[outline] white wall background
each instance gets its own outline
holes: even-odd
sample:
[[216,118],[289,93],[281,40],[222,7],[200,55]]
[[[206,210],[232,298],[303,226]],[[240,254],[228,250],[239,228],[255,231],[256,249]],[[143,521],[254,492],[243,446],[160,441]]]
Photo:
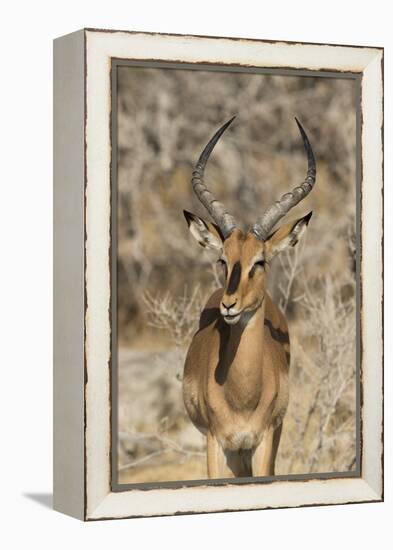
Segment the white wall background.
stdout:
[[[249,0],[218,2],[207,0],[189,2],[177,0],[132,2],[113,0],[109,2],[64,0],[48,2],[10,1],[2,6],[0,112],[1,162],[0,166],[1,282],[2,342],[0,371],[1,465],[0,505],[1,509],[0,545],[4,548],[154,548],[244,547],[248,543],[261,547],[314,549],[387,548],[392,545],[392,437],[391,433],[392,397],[392,259],[391,247],[392,175],[392,35],[388,2],[379,0],[362,4],[354,0],[253,2]],[[51,287],[52,83],[52,39],[85,26],[122,29],[385,46],[386,140],[385,144],[386,228],[386,503],[348,506],[104,522],[85,524],[50,511],[52,430]]]

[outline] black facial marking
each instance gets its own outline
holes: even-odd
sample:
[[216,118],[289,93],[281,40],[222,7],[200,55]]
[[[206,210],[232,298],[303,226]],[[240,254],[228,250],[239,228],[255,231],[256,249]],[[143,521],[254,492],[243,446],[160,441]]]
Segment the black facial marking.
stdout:
[[234,294],[236,291],[240,282],[241,274],[241,266],[240,261],[236,262],[233,268],[230,278],[226,292],[229,295]]

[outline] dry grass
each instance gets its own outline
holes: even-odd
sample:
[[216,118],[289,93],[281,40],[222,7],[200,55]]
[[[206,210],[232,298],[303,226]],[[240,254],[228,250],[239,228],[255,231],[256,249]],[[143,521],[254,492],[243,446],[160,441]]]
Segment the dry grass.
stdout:
[[308,131],[317,157],[318,175],[314,191],[292,215],[300,216],[311,209],[315,211],[303,244],[274,262],[269,279],[269,291],[288,317],[291,341],[290,403],[285,420],[276,469],[278,474],[349,470],[355,466],[355,250],[354,227],[355,205],[355,88],[351,80],[122,68],[119,77],[119,245],[118,249],[119,357],[119,454],[120,481],[128,482],[197,479],[205,477],[204,439],[191,424],[185,412],[180,381],[185,353],[206,297],[219,283],[214,254],[200,250],[188,233],[182,213],[182,208],[206,215],[192,193],[189,182],[193,162],[213,130],[234,113],[239,118],[214,152],[207,171],[210,186],[242,223],[251,223],[266,205],[302,180],[305,172],[304,152],[292,117],[298,116]]

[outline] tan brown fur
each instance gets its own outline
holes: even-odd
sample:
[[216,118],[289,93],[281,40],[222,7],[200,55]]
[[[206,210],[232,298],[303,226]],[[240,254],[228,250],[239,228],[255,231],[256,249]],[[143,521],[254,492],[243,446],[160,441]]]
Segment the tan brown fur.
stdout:
[[[192,341],[186,358],[183,382],[184,402],[190,418],[197,428],[207,435],[207,453],[209,477],[258,476],[273,475],[275,459],[280,439],[282,422],[288,404],[289,342],[288,327],[284,316],[271,299],[265,288],[270,259],[274,256],[275,247],[289,236],[295,224],[291,223],[272,236],[272,241],[262,242],[249,232],[245,234],[236,229],[223,243],[222,256],[227,262],[227,286],[214,292],[208,301],[201,315],[199,328]],[[236,324],[227,324],[222,314],[222,304],[226,301],[235,302],[243,314]],[[238,261],[241,265],[241,277],[236,291],[228,295],[227,290],[231,272]],[[253,261],[259,258],[265,258],[265,265],[257,268],[250,277]]]
[[225,266],[225,287],[215,292],[208,301],[200,319],[200,326],[191,343],[185,363],[183,383],[184,402],[189,415],[194,424],[207,435],[207,461],[209,477],[255,476],[272,475],[281,434],[282,420],[288,404],[288,375],[290,355],[288,328],[284,317],[266,292],[266,278],[270,263],[276,254],[290,246],[295,246],[307,227],[312,214],[286,224],[270,233],[279,221],[312,190],[316,180],[316,167],[314,154],[306,133],[300,122],[296,119],[307,157],[307,174],[303,183],[273,203],[246,234],[239,229],[235,219],[213,195],[205,184],[204,173],[208,159],[219,139],[236,117],[231,117],[213,136],[203,150],[194,168],[191,181],[195,194],[209,213],[215,224],[206,221],[192,213],[184,211],[190,232],[201,246],[222,252],[220,260]]

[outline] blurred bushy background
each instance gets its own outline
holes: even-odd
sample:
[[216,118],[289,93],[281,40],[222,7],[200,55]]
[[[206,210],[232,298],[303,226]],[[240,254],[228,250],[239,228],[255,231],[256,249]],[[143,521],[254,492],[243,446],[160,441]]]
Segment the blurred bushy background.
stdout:
[[269,290],[288,318],[291,342],[290,399],[276,465],[276,474],[347,471],[356,467],[355,307],[356,265],[355,224],[356,202],[356,82],[351,79],[268,75],[230,72],[120,67],[118,74],[118,327],[119,349],[119,481],[127,483],[170,480],[201,479],[206,477],[204,439],[188,420],[182,401],[181,377],[185,351],[197,326],[199,313],[210,292],[221,284],[214,253],[202,250],[189,234],[182,212],[185,208],[206,218],[207,214],[192,192],[190,181],[193,165],[205,144],[219,126],[236,113],[237,119],[219,142],[209,162],[205,177],[211,189],[244,226],[253,223],[259,214],[277,198],[304,180],[307,160],[293,116],[297,116],[309,135],[317,160],[317,182],[312,193],[289,214],[288,219],[315,211],[304,240],[293,251],[275,259],[269,278]]

